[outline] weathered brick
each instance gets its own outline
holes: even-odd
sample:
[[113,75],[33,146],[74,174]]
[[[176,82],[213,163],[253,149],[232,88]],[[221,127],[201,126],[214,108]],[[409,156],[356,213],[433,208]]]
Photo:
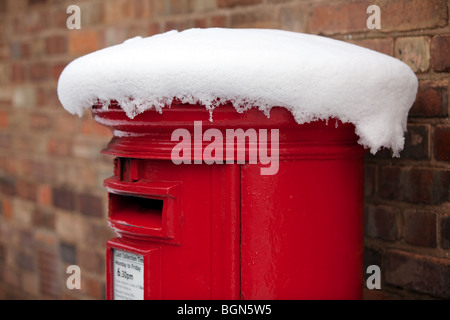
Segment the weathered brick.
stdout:
[[415,117],[444,117],[448,115],[448,83],[444,82],[430,81],[420,81],[417,96],[415,101],[409,113],[410,116]]
[[404,214],[404,225],[403,236],[406,242],[413,245],[417,246],[432,247],[436,247],[437,244],[436,239],[437,232],[436,231],[436,214],[424,212],[417,212],[414,210],[407,210]]
[[405,144],[404,148],[400,154],[400,158],[405,158],[417,160],[423,160],[429,158],[429,131],[427,126],[421,125],[408,125],[408,130],[405,137]]
[[238,6],[244,6],[253,5],[257,4],[262,3],[263,0],[218,0],[218,7],[221,8],[230,8]]
[[68,243],[64,242],[60,242],[60,251],[61,257],[63,262],[73,265],[77,264],[77,258],[76,249],[75,245]]
[[84,215],[95,217],[104,217],[103,199],[98,196],[92,194],[84,193],[79,195],[79,198],[80,212]]
[[429,294],[437,297],[446,298],[450,298],[450,261],[448,260],[424,256],[403,251],[397,250],[389,250],[386,256],[386,262],[385,279],[387,283],[407,289]]
[[390,207],[384,206],[373,206],[367,205],[365,209],[365,232],[367,236],[374,238],[379,238],[384,240],[393,241],[398,240],[399,228],[399,222],[400,214],[398,209]]
[[414,72],[425,72],[429,69],[430,61],[430,39],[427,37],[402,37],[395,40],[395,57],[399,59],[409,65]]
[[446,72],[450,71],[450,36],[446,35],[440,36],[441,35],[433,37],[431,44],[431,52],[432,66],[434,71],[441,72]]
[[448,215],[443,217],[442,217],[440,225],[441,247],[445,249],[450,249],[450,215]]
[[34,87],[27,85],[23,85],[25,86],[16,86],[13,92],[13,97],[12,103],[14,107],[23,108],[29,108],[34,106],[36,102],[36,94],[35,87]]
[[449,161],[450,159],[450,127],[438,126],[437,126],[434,131],[433,145],[435,159],[441,161]]

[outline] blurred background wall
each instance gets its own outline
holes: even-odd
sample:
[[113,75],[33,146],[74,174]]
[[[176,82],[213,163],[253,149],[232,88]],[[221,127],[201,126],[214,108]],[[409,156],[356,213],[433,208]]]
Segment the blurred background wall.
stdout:
[[[365,291],[365,299],[406,299],[450,298],[450,215],[449,192],[450,125],[448,119],[449,106],[450,54],[449,0],[375,0],[369,1],[315,0],[0,0],[0,299],[105,299],[105,243],[115,235],[107,226],[107,193],[102,184],[102,180],[112,175],[113,159],[99,153],[112,136],[108,130],[95,123],[88,112],[81,118],[68,114],[59,103],[56,92],[57,80],[64,67],[77,57],[139,35],[144,37],[174,29],[181,30],[194,27],[273,28],[324,35],[350,42],[393,56],[409,64],[419,77],[420,85],[417,100],[410,113],[405,148],[400,158],[392,158],[387,150],[366,158],[365,187],[365,263],[379,265],[381,269],[382,290]],[[81,268],[81,290],[69,290],[66,286],[66,267],[74,264]],[[70,15],[65,11],[70,4],[81,8],[81,30],[69,30],[65,24]],[[365,12],[372,3],[381,8],[381,29],[368,29],[366,23],[370,15]]]

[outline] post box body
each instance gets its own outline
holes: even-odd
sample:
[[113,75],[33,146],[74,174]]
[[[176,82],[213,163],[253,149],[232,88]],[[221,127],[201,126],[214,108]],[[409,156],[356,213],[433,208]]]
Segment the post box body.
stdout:
[[[362,298],[363,208],[363,161],[364,149],[358,144],[353,125],[331,120],[299,125],[285,108],[273,108],[269,118],[255,108],[239,114],[232,106],[222,106],[215,109],[210,122],[210,112],[201,106],[188,106],[175,103],[161,113],[147,111],[130,120],[118,105],[113,103],[107,110],[95,105],[92,110],[95,120],[113,129],[116,134],[104,152],[115,156],[114,176],[104,181],[109,194],[109,224],[118,233],[118,237],[109,241],[107,247],[107,299],[121,298],[117,291],[129,298],[158,299],[356,299]],[[203,131],[214,127],[225,134],[227,129],[279,129],[279,169],[274,175],[261,175],[261,171],[267,164],[236,163],[210,164],[203,162],[196,164],[174,164],[171,158],[172,149],[180,141],[171,141],[173,130],[184,128],[194,135],[194,121],[202,121]],[[252,149],[248,144],[245,151],[247,160]],[[210,142],[202,141],[201,150],[205,149]],[[203,153],[193,150],[192,159]],[[125,269],[127,263],[137,270]],[[128,297],[127,290],[135,292]]]

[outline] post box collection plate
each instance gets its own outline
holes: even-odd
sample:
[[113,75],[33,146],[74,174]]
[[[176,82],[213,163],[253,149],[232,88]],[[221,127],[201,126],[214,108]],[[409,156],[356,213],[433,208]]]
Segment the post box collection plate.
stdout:
[[114,263],[114,276],[113,280],[114,288],[114,300],[144,300],[144,263],[143,256],[116,249],[113,251]]

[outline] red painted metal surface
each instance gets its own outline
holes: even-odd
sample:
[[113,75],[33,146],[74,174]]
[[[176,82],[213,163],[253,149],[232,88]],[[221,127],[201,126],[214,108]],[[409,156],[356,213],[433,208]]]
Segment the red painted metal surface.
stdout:
[[[114,177],[104,181],[109,193],[109,223],[120,236],[108,243],[107,288],[108,299],[113,297],[111,249],[118,248],[132,252],[152,251],[152,260],[145,266],[150,270],[145,281],[145,298],[152,299],[357,299],[362,297],[363,156],[365,151],[358,144],[353,125],[330,120],[328,126],[323,120],[299,126],[288,111],[282,108],[273,108],[269,119],[257,108],[238,114],[232,106],[221,106],[212,113],[213,122],[209,122],[210,114],[203,106],[182,106],[175,103],[161,113],[149,110],[131,119],[114,103],[106,111],[97,105],[92,108],[95,120],[115,131],[115,135],[104,152],[116,156]],[[194,132],[194,121],[202,121],[202,129],[216,128],[225,134],[226,129],[279,129],[279,171],[274,175],[261,176],[260,171],[262,164],[173,164],[170,157],[172,149],[178,142],[170,141],[173,130],[181,128]],[[202,150],[209,143],[203,141]]]

